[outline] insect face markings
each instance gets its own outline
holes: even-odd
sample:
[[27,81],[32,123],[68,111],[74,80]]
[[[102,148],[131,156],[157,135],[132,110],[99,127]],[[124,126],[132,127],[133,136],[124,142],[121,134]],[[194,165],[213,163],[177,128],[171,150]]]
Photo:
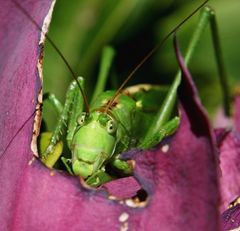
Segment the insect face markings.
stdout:
[[101,168],[103,163],[111,157],[114,151],[116,144],[116,138],[117,124],[114,119],[107,114],[98,111],[94,111],[88,115],[84,113],[79,117],[80,124],[74,136],[72,144],[72,154],[73,152],[72,160],[73,166],[72,166],[74,174],[79,175],[85,178],[91,175]]

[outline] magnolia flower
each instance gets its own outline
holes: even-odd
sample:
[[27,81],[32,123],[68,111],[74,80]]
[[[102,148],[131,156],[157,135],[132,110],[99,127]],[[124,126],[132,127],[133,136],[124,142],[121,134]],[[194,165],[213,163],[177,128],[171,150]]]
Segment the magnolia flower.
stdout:
[[[2,1],[0,11],[1,20],[0,45],[0,99],[0,125],[1,129],[0,144],[0,218],[1,230],[149,230],[180,231],[178,230],[211,231],[229,230],[239,227],[239,206],[234,207],[234,211],[226,211],[221,218],[221,213],[226,210],[229,203],[240,194],[239,179],[239,166],[237,159],[239,155],[240,107],[236,107],[235,120],[235,130],[231,131],[222,130],[215,133],[201,104],[190,75],[184,64],[178,49],[178,56],[183,73],[183,77],[179,92],[179,108],[181,119],[180,127],[174,135],[166,139],[157,146],[147,151],[133,150],[123,154],[122,158],[135,160],[134,176],[113,181],[96,190],[90,189],[83,186],[78,178],[56,170],[51,170],[44,166],[39,159],[35,157],[30,147],[33,125],[33,114],[39,114],[39,110],[35,110],[38,100],[38,95],[41,90],[41,61],[42,57],[40,41],[40,32],[15,6],[11,1]],[[51,0],[41,1],[21,1],[25,9],[30,12],[40,26],[46,26],[49,18],[43,21],[51,8]],[[33,131],[37,132],[36,123]],[[233,214],[235,220],[230,219]]]

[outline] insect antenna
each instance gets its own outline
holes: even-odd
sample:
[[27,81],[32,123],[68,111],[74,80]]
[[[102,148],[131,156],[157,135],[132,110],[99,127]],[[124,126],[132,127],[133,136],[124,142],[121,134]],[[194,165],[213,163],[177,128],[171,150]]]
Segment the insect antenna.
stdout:
[[112,98],[108,103],[105,109],[105,113],[109,112],[108,111],[114,103],[116,98],[120,93],[127,83],[132,77],[149,59],[168,39],[172,34],[173,34],[187,21],[204,6],[210,0],[206,0],[189,15],[176,26],[154,47],[150,50],[147,54],[136,66],[130,73],[124,81],[117,90],[113,97]]
[[15,0],[12,0],[12,1],[21,12],[36,26],[38,30],[42,32],[48,41],[55,50],[59,55],[67,67],[75,81],[76,81],[81,93],[85,105],[86,113],[89,114],[90,110],[86,95],[84,91],[79,83],[77,79],[77,77],[70,65],[67,61],[63,54],[56,45],[50,37],[45,33],[44,33],[42,29],[29,13],[22,7],[22,5]]

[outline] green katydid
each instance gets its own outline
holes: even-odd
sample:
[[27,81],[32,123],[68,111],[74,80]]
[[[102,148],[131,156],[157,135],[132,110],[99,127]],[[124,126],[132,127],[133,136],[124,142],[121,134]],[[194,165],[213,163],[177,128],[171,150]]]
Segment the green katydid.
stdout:
[[[129,175],[132,171],[131,166],[126,162],[119,159],[119,155],[124,151],[128,150],[135,147],[146,149],[154,146],[160,142],[163,138],[171,134],[177,129],[180,119],[176,116],[171,117],[175,102],[175,97],[170,97],[168,109],[163,112],[158,110],[167,93],[167,89],[159,86],[141,85],[131,87],[124,90],[119,94],[114,91],[103,91],[104,86],[98,87],[103,81],[102,78],[106,79],[106,75],[100,75],[99,80],[90,107],[89,112],[83,112],[83,99],[79,91],[76,81],[72,82],[68,89],[65,105],[56,110],[61,111],[57,127],[52,136],[50,144],[42,155],[44,162],[51,167],[57,158],[55,158],[53,150],[56,143],[59,139],[59,134],[64,126],[64,120],[68,121],[67,142],[72,153],[72,158],[67,160],[62,156],[62,160],[71,174],[78,175],[86,179],[88,184],[96,186],[101,184],[113,178],[105,170],[105,166],[108,162],[113,168],[120,170],[123,175]],[[112,48],[106,47],[103,53],[103,59],[101,72],[106,72],[104,69],[108,66],[113,54]],[[61,104],[52,94],[47,97],[53,104],[57,108]],[[146,137],[146,132],[151,126],[152,121],[160,127],[155,132],[151,129]],[[45,149],[44,144],[45,140],[42,134],[43,139],[40,140],[40,148],[43,143],[41,150]],[[84,79],[79,76],[78,80],[82,88]],[[176,88],[170,94],[176,94]],[[156,117],[157,113],[161,116]],[[114,101],[112,97],[116,97]]]
[[[175,109],[177,90],[182,76],[178,74],[169,89],[158,86],[146,85],[138,85],[127,89],[123,89],[128,81],[133,75],[168,38],[186,21],[208,2],[206,1],[200,6],[194,12],[173,29],[158,45],[152,49],[149,53],[127,78],[117,91],[104,91],[109,68],[114,55],[114,51],[108,47],[104,49],[100,72],[96,88],[90,106],[89,106],[84,93],[84,79],[73,74],[74,80],[70,85],[67,92],[64,107],[53,94],[45,96],[53,105],[59,113],[59,119],[56,128],[52,134],[42,134],[40,140],[40,150],[41,158],[49,167],[53,166],[61,154],[61,144],[58,144],[63,130],[67,125],[67,143],[71,153],[71,159],[61,158],[67,169],[71,174],[79,176],[85,179],[87,184],[94,186],[100,185],[114,178],[106,169],[107,165],[120,171],[122,175],[129,175],[133,171],[131,164],[120,159],[120,154],[132,148],[136,148],[147,149],[155,146],[166,137],[174,133],[178,127],[179,123],[179,118]],[[213,31],[214,44],[219,44],[218,36],[216,36],[216,24],[213,11],[209,7],[205,7],[202,12],[198,25],[189,46],[185,61],[188,63],[201,34],[207,23],[210,20]],[[219,45],[215,49],[219,67],[222,71],[222,59]],[[62,56],[58,49],[53,45],[56,50]],[[52,44],[51,39],[47,38]]]

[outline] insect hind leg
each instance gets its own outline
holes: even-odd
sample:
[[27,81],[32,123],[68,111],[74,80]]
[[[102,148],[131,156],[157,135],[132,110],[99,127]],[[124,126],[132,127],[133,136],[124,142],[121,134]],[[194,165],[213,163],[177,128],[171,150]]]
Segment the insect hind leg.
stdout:
[[[210,24],[210,28],[212,33],[212,37],[217,64],[222,91],[224,103],[225,111],[226,114],[229,114],[229,108],[230,102],[229,104],[230,97],[228,87],[228,83],[226,75],[225,70],[220,43],[220,39],[218,34],[218,30],[216,20],[215,12],[208,6],[206,6],[202,10],[198,24],[193,34],[188,47],[185,57],[185,64],[188,65],[190,60],[191,59],[197,45],[202,34],[209,22]],[[177,95],[177,89],[180,84],[181,80],[181,72],[179,71],[175,78],[173,83],[170,88],[169,92],[163,104],[151,126],[147,132],[147,134],[144,138],[140,145],[141,148],[148,148],[151,140],[155,135],[153,134],[158,134],[157,130],[161,130],[169,120],[172,110],[176,101]]]

